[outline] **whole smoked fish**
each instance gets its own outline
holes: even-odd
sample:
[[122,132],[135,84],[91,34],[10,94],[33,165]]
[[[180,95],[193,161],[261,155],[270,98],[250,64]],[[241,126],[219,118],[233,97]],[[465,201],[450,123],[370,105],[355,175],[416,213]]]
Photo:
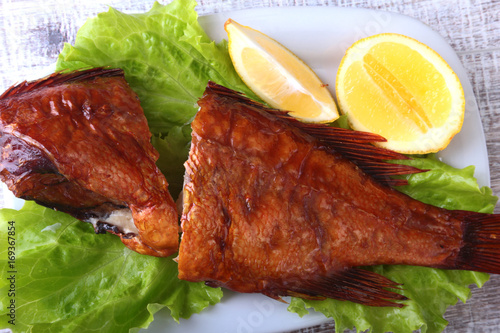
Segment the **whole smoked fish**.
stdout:
[[403,306],[404,296],[397,292],[400,286],[386,278],[358,267],[383,264],[399,264],[500,273],[500,216],[460,211],[449,211],[416,201],[389,186],[404,183],[387,176],[421,171],[400,165],[385,163],[384,159],[398,159],[404,156],[367,144],[381,138],[375,135],[298,122],[282,112],[265,108],[223,87],[210,82],[200,103],[200,109],[192,124],[192,144],[186,170],[181,224],[183,232],[178,259],[180,279],[192,281],[206,281],[207,285],[225,287],[239,292],[264,294],[276,299],[289,295],[315,299],[327,297],[374,306]]
[[123,243],[131,249],[140,253],[157,256],[168,256],[177,251],[179,235],[178,216],[175,204],[168,191],[168,182],[155,164],[158,154],[150,142],[151,134],[145,117],[136,95],[125,81],[122,70],[97,68],[67,73],[57,73],[38,81],[21,83],[10,88],[0,98],[0,178],[16,196],[68,213],[81,220],[91,222],[98,233],[109,232],[119,235]]

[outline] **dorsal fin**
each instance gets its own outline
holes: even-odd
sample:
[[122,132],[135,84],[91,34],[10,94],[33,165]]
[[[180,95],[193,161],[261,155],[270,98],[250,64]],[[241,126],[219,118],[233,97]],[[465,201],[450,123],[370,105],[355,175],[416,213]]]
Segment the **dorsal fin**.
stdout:
[[399,186],[408,184],[406,179],[396,179],[391,176],[412,174],[426,171],[411,166],[386,162],[386,160],[406,160],[410,158],[405,155],[372,145],[373,142],[384,142],[387,140],[379,135],[371,133],[357,131],[330,126],[325,124],[305,123],[289,115],[289,111],[268,108],[259,103],[252,100],[237,92],[210,81],[208,84],[208,88],[220,95],[230,97],[237,101],[262,110],[284,120],[320,141],[327,147],[336,151],[357,165],[366,173],[370,175],[378,181],[391,186]]
[[55,86],[59,84],[70,82],[87,80],[93,78],[103,76],[107,77],[118,76],[123,76],[123,70],[118,68],[107,68],[99,67],[97,68],[93,68],[68,72],[57,72],[35,81],[24,81],[14,85],[9,88],[0,96],[0,100],[19,94],[29,92],[41,88]]

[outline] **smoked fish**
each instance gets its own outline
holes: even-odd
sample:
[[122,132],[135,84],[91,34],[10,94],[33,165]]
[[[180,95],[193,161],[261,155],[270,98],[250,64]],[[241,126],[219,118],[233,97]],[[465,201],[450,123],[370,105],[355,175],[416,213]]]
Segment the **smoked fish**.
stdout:
[[37,81],[20,83],[10,88],[0,96],[0,178],[17,197],[35,201],[42,205],[68,213],[80,220],[93,223],[96,233],[109,232],[118,235],[126,246],[139,253],[157,256],[169,256],[178,250],[179,235],[178,214],[175,204],[168,191],[168,182],[155,164],[158,154],[150,142],[151,136],[147,122],[137,96],[128,85],[121,69],[97,68],[66,73],[56,73]]
[[405,181],[390,176],[424,171],[383,161],[390,159],[403,159],[403,155],[375,147],[368,143],[384,139],[376,135],[335,128],[323,125],[301,123],[284,112],[266,108],[224,87],[209,82],[204,95],[199,102],[200,109],[192,123],[192,142],[186,169],[181,220],[182,236],[178,258],[179,278],[190,281],[204,281],[211,286],[219,286],[245,293],[261,293],[280,300],[282,296],[296,296],[313,299],[331,298],[351,301],[372,306],[403,306],[404,296],[397,290],[402,286],[384,277],[359,267],[384,264],[399,264],[500,273],[500,216],[462,211],[449,211],[419,202],[395,190],[391,185],[401,185]]

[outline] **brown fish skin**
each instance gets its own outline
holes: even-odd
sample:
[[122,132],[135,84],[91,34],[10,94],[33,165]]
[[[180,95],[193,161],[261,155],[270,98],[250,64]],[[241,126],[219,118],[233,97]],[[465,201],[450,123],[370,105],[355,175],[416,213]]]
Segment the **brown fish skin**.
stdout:
[[[176,207],[168,191],[168,183],[155,164],[158,154],[150,143],[151,135],[137,96],[128,85],[121,70],[97,68],[78,72],[58,73],[35,82],[24,82],[9,89],[0,98],[0,142],[2,149],[0,160],[0,178],[16,196],[30,200],[35,200],[40,204],[66,212],[80,219],[95,222],[96,233],[108,231],[119,235],[123,243],[139,253],[157,256],[169,256],[178,250],[179,228]],[[106,218],[118,209],[132,215],[136,230],[127,232],[107,222]]]
[[[399,264],[462,269],[474,269],[496,273],[500,272],[500,260],[488,260],[476,265],[470,259],[499,252],[499,243],[493,238],[500,232],[498,216],[449,211],[421,203],[376,180],[321,140],[306,133],[290,120],[280,117],[224,88],[211,83],[199,103],[200,109],[192,124],[192,144],[186,170],[183,212],[181,218],[183,234],[178,258],[180,279],[192,281],[204,281],[213,286],[221,286],[240,292],[259,292],[274,298],[291,295],[308,298],[329,297],[377,306],[402,306],[391,300],[404,300],[403,296],[387,289],[397,288],[397,284],[373,273],[355,267],[385,264]],[[472,243],[463,236],[466,228],[474,234]],[[477,247],[477,234],[483,239]],[[473,223],[481,215],[483,222]],[[481,230],[485,223],[487,231]]]

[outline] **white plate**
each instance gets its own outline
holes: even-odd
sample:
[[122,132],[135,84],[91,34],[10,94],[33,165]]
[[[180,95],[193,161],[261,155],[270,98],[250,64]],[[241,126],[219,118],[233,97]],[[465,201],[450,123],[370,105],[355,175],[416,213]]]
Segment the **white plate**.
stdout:
[[[463,86],[466,100],[466,111],[463,129],[452,141],[445,151],[439,153],[439,157],[452,166],[461,168],[470,165],[476,165],[476,176],[480,185],[489,185],[490,180],[488,158],[483,130],[475,98],[464,68],[454,51],[440,35],[419,21],[403,15],[366,9],[325,7],[290,7],[286,8],[266,8],[228,12],[200,17],[200,22],[211,38],[217,41],[228,38],[222,26],[228,18],[261,31],[283,44],[307,63],[330,88],[333,95],[337,70],[346,49],[355,41],[368,36],[385,32],[396,32],[412,37],[428,45],[440,54],[450,65],[459,77]],[[322,314],[314,313],[301,318],[287,311],[287,306],[261,295],[230,294],[226,292],[222,302],[187,320],[181,320],[179,325],[172,321],[167,312],[159,313],[150,327],[146,332],[167,332],[171,333],[192,332],[220,333],[225,332],[282,332],[315,325],[328,321]]]
[[[393,13],[353,8],[321,7],[288,7],[286,8],[266,8],[228,12],[200,17],[200,22],[210,36],[217,41],[227,38],[223,26],[225,21],[230,18],[261,31],[282,43],[306,62],[330,88],[333,95],[337,69],[345,50],[355,41],[368,36],[385,32],[396,32],[412,37],[428,45],[440,54],[450,65],[460,78],[465,93],[466,103],[466,111],[463,129],[452,141],[448,148],[438,155],[448,164],[460,168],[470,165],[476,165],[476,176],[480,185],[490,185],[488,158],[484,135],[475,98],[464,68],[454,51],[440,35],[419,21],[409,17]],[[226,291],[222,302],[178,324],[171,319],[167,310],[159,312],[148,330],[142,330],[147,333],[158,332],[180,333],[191,332],[217,333],[232,332],[276,332],[287,331],[320,324],[328,320],[321,314],[313,313],[302,318],[286,310],[287,306],[261,295],[239,294]],[[4,192],[8,207],[15,205],[10,192]]]

